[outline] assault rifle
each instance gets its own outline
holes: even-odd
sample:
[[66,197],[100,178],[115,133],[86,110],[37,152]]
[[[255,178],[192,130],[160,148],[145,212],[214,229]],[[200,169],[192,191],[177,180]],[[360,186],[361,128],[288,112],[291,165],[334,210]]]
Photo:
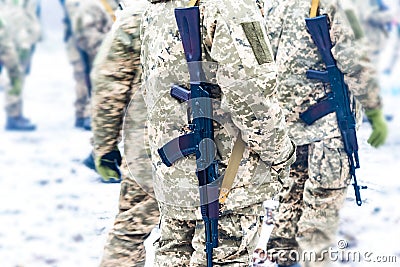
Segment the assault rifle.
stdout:
[[175,14],[176,20],[181,37],[190,77],[190,91],[183,87],[175,85],[171,87],[171,96],[181,101],[187,101],[190,108],[189,119],[189,128],[191,132],[170,141],[157,151],[165,165],[170,166],[177,160],[183,157],[194,154],[196,157],[196,174],[199,184],[201,213],[205,228],[207,266],[212,267],[212,258],[213,248],[218,247],[219,188],[217,184],[219,176],[218,173],[218,163],[215,158],[216,152],[214,141],[214,134],[212,114],[212,103],[211,92],[217,85],[206,82],[205,74],[201,62],[201,58],[202,52],[201,48],[200,21],[199,8],[197,6],[186,8],[175,8]]
[[326,67],[325,71],[308,70],[306,74],[308,79],[317,79],[325,83],[330,83],[331,91],[327,95],[317,103],[309,108],[304,112],[300,114],[300,118],[307,124],[310,125],[318,119],[332,112],[335,112],[339,129],[341,133],[344,149],[347,155],[350,169],[350,174],[353,179],[353,185],[355,192],[356,202],[359,207],[362,203],[360,189],[366,189],[367,187],[358,185],[355,173],[355,169],[359,168],[358,146],[356,132],[356,123],[355,116],[351,108],[349,90],[347,85],[344,80],[344,76],[337,66],[336,62],[331,52],[332,44],[330,37],[329,30],[328,19],[326,15],[322,15],[314,18],[306,18],[306,25],[309,32],[321,55]]

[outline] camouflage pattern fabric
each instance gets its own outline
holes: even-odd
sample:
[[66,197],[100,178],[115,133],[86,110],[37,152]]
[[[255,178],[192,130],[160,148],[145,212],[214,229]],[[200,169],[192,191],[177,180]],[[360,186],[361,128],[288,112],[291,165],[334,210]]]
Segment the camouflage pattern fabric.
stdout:
[[[266,24],[278,67],[278,97],[283,106],[291,137],[297,145],[308,144],[315,141],[341,136],[337,126],[335,113],[330,114],[318,120],[312,126],[307,126],[299,119],[299,113],[304,111],[310,106],[314,104],[325,95],[325,88],[321,82],[307,79],[305,74],[308,69],[321,70],[325,67],[316,47],[306,29],[305,20],[309,15],[311,0],[299,0],[289,3],[269,0],[271,7],[265,17]],[[345,75],[345,79],[351,91],[356,98],[356,113],[359,120],[363,109],[374,109],[381,108],[381,101],[375,68],[369,59],[368,48],[365,44],[365,39],[355,40],[352,28],[348,22],[344,11],[337,0],[321,0],[320,5],[320,14],[328,14],[331,27],[330,31],[332,42],[335,44],[332,49],[333,55],[337,61],[338,66]]]
[[[91,77],[93,82],[92,109],[92,125],[94,150],[95,156],[101,156],[113,150],[121,140],[121,134],[123,119],[129,103],[140,86],[140,78],[141,72],[140,55],[139,25],[143,8],[147,1],[135,1],[135,6],[119,12],[117,19],[110,33],[106,37],[100,48],[93,66]],[[105,267],[119,266],[123,267],[144,266],[145,254],[143,243],[148,234],[157,224],[159,220],[159,213],[157,203],[155,199],[151,183],[151,167],[145,165],[146,161],[150,161],[143,144],[137,140],[143,140],[143,128],[135,132],[136,127],[141,127],[146,119],[146,107],[142,98],[133,98],[132,104],[138,112],[126,118],[132,129],[128,128],[124,133],[124,143],[133,143],[132,148],[124,146],[124,154],[123,163],[121,167],[122,177],[119,205],[119,210],[105,246],[102,260],[100,266]],[[137,179],[150,181],[144,190],[144,183],[138,184]],[[127,159],[135,158],[135,160],[128,161]]]
[[[262,23],[262,17],[255,1],[200,1],[203,37],[204,57],[210,61],[201,63],[209,81],[219,85],[222,96],[214,101],[215,139],[221,174],[225,170],[236,136],[240,132],[246,144],[244,155],[232,188],[225,204],[221,207],[220,226],[220,233],[228,233],[232,236],[239,236],[239,220],[228,218],[231,214],[235,219],[247,214],[253,222],[257,216],[264,215],[263,201],[273,197],[287,178],[289,166],[295,159],[294,147],[287,135],[284,118],[278,103],[273,96],[275,88],[275,65],[271,56],[271,50]],[[161,229],[161,239],[156,251],[156,266],[188,266],[188,262],[203,265],[204,258],[202,234],[200,230],[194,231],[195,220],[200,226],[199,193],[198,182],[195,174],[196,162],[193,156],[182,158],[169,168],[162,163],[157,150],[170,140],[186,132],[187,120],[186,103],[181,105],[169,95],[170,85],[176,83],[187,85],[189,81],[187,66],[174,15],[174,8],[187,6],[188,1],[161,1],[150,6],[144,14],[141,27],[143,78],[143,94],[147,108],[147,122],[151,154],[155,192],[162,216]],[[254,243],[250,234],[249,240],[235,243],[233,248],[231,242],[221,240],[219,253],[214,253],[214,260],[217,265],[221,263],[217,255],[229,261],[229,266],[244,266],[248,265],[253,248],[249,247]],[[240,251],[241,255],[235,253],[228,255],[231,251]]]
[[159,220],[159,212],[156,200],[151,194],[142,189],[129,173],[124,160],[121,170],[123,177],[121,184],[121,188],[119,202],[119,211],[115,219],[113,228],[110,230],[100,265],[102,267],[112,267],[119,266],[123,267],[144,266],[145,260],[145,252],[143,242],[154,227],[156,227]]
[[0,2],[0,18],[2,22],[0,28],[1,39],[0,60],[7,70],[11,84],[11,86],[7,86],[5,105],[7,116],[12,117],[17,117],[22,115],[22,92],[27,68],[30,66],[33,46],[40,40],[41,32],[39,21],[35,14],[24,8],[7,2]]
[[[202,220],[182,220],[170,219],[162,217],[160,225],[161,233],[161,238],[156,244],[156,254],[154,267],[185,266],[195,267],[206,266],[206,257],[204,243],[204,225]],[[249,266],[253,252],[252,249],[256,246],[260,231],[261,224],[261,220],[260,216],[250,215],[229,214],[220,218],[219,223],[219,246],[214,249],[214,256],[213,266],[230,266],[234,267]],[[175,257],[170,257],[173,251]]]
[[69,38],[66,43],[67,55],[70,62],[73,68],[73,75],[75,82],[75,92],[76,96],[74,104],[75,108],[75,118],[81,118],[90,117],[91,108],[90,104],[90,100],[88,92],[87,81],[86,82],[87,76],[85,72],[85,66],[80,54],[74,42],[73,38]]
[[396,18],[394,13],[391,9],[381,10],[377,2],[373,0],[371,1],[353,0],[349,2],[354,4],[356,12],[354,13],[358,16],[361,25],[364,31],[365,35],[368,40],[368,44],[370,48],[371,52],[371,57],[375,64],[379,64],[379,52],[383,50],[388,40],[389,34],[389,30],[388,25]]
[[[73,67],[73,73],[76,84],[75,85],[76,96],[75,105],[75,114],[76,118],[81,118],[90,117],[91,110],[89,92],[92,88],[88,88],[90,77],[89,77],[95,57],[106,34],[110,30],[112,23],[111,17],[105,10],[99,0],[65,0],[64,9],[66,17],[65,24],[65,31],[70,31],[70,36],[65,40],[67,43],[66,47],[69,60]],[[117,7],[114,3],[113,7]]]
[[[290,178],[284,186],[277,198],[280,204],[277,209],[273,211],[273,215],[275,226],[268,241],[267,248],[269,255],[272,255],[271,259],[273,259],[280,264],[290,265],[296,262],[289,259],[293,250],[299,252],[296,236],[298,229],[297,224],[302,213],[303,205],[303,199],[304,185],[308,175],[308,155],[309,145],[304,145],[296,147],[296,161],[291,165],[290,174]],[[280,259],[278,258],[278,252]]]
[[[327,115],[308,126],[300,120],[299,114],[323,97],[326,89],[320,81],[314,81],[306,79],[306,71],[310,69],[321,70],[325,68],[317,49],[306,29],[305,20],[309,15],[311,0],[301,0],[286,2],[272,0],[265,3],[265,20],[278,67],[278,81],[277,96],[284,109],[288,124],[289,134],[299,147],[298,161],[293,165],[290,181],[279,194],[281,203],[278,210],[276,227],[269,245],[270,252],[283,253],[277,261],[283,265],[291,264],[287,257],[288,253],[300,249],[318,253],[332,245],[338,225],[339,211],[345,197],[346,189],[350,181],[348,163],[334,113]],[[320,0],[319,14],[328,14],[330,25],[330,33],[333,44],[332,52],[343,74],[352,94],[356,99],[356,114],[359,123],[363,109],[381,109],[381,101],[375,70],[368,57],[368,48],[363,37],[355,38],[355,34],[339,1],[333,0]],[[306,262],[303,266],[310,266],[327,263]]]

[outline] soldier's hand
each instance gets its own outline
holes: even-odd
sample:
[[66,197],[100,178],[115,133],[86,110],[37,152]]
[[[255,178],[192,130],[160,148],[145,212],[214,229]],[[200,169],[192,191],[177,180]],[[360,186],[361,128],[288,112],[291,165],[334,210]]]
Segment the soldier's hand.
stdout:
[[121,180],[121,173],[119,169],[119,167],[121,164],[122,160],[120,152],[118,149],[116,149],[100,157],[96,157],[95,162],[96,170],[100,175],[102,179],[102,182],[107,183],[119,183]]
[[385,120],[381,109],[374,109],[370,110],[367,110],[365,113],[372,127],[372,132],[368,140],[367,141],[370,145],[376,148],[384,144],[386,140],[388,133],[388,128],[387,124]]

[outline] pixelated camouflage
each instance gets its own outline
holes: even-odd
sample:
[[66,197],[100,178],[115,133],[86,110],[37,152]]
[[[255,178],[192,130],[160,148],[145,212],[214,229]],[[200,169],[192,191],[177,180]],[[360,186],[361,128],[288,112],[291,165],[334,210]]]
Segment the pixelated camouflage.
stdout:
[[[221,87],[213,102],[214,136],[220,173],[224,172],[239,130],[246,144],[242,161],[227,200],[221,208],[221,215],[219,219],[219,244],[212,256],[215,266],[248,266],[251,260],[252,253],[258,239],[261,221],[259,216],[264,214],[263,201],[273,197],[287,178],[289,165],[294,161],[294,148],[286,133],[284,118],[280,108],[273,96],[275,87],[275,68],[270,47],[262,23],[261,13],[255,1],[200,1],[204,54],[203,58],[209,61],[201,63],[209,82],[216,83]],[[144,14],[141,27],[143,78],[143,94],[147,108],[147,122],[155,191],[161,214],[161,237],[156,246],[155,266],[205,266],[203,222],[200,217],[198,184],[195,172],[196,165],[194,157],[190,156],[176,161],[173,166],[168,168],[162,163],[157,150],[167,142],[188,131],[187,126],[187,103],[180,103],[169,95],[170,85],[176,83],[187,86],[189,82],[188,70],[174,16],[174,7],[186,7],[189,1],[163,1],[150,6]]]
[[[220,109],[215,111],[231,116],[231,129],[240,129],[246,145],[244,156],[232,189],[223,209],[227,211],[241,212],[244,208],[260,203],[274,196],[281,184],[276,175],[289,164],[288,160],[293,154],[293,146],[286,134],[284,118],[279,105],[272,96],[275,88],[275,70],[268,41],[264,39],[265,32],[261,26],[262,17],[254,1],[243,1],[236,3],[225,1],[211,2],[201,2],[206,57],[218,63],[215,80],[221,87]],[[146,11],[141,25],[143,77],[144,95],[148,112],[148,129],[153,166],[153,176],[156,195],[160,202],[161,213],[165,216],[180,219],[200,219],[198,191],[194,157],[183,158],[169,168],[162,163],[156,151],[168,141],[182,134],[187,123],[187,114],[185,109],[180,109],[177,101],[169,96],[169,88],[172,83],[188,84],[189,80],[187,68],[173,13],[173,8],[185,6],[188,1],[171,1],[166,3],[154,4]],[[215,125],[215,141],[221,162],[220,169],[223,174],[236,136],[229,135],[220,125]],[[259,30],[254,35],[262,38],[257,47],[250,45],[250,37],[245,34],[245,27],[252,27]],[[264,210],[261,204],[252,210],[257,214],[263,214]],[[182,188],[193,188],[190,194],[180,194]],[[276,168],[272,165],[282,164]]]
[[[335,114],[330,114],[318,120],[312,126],[306,126],[299,118],[299,113],[304,111],[310,106],[314,104],[325,95],[325,88],[321,82],[307,79],[305,75],[306,70],[310,69],[323,70],[324,65],[316,47],[306,29],[304,19],[308,17],[311,1],[307,0],[300,0],[288,3],[273,0],[269,1],[269,11],[265,16],[265,20],[271,42],[278,67],[278,99],[283,106],[289,129],[290,135],[297,145],[308,144],[315,141],[340,136]],[[365,39],[355,40],[353,30],[348,22],[344,11],[337,0],[323,0],[320,4],[320,14],[328,14],[331,26],[330,33],[333,44],[332,52],[340,70],[345,74],[345,79],[352,93],[357,98],[356,115],[360,119],[362,108],[367,109],[381,108],[381,101],[375,69],[368,58],[368,48],[365,44]]]
[[[321,82],[308,80],[305,73],[309,69],[321,70],[325,68],[317,49],[306,29],[305,20],[309,15],[311,0],[301,0],[286,2],[272,0],[265,2],[265,21],[278,67],[278,81],[277,96],[284,109],[290,135],[298,146],[297,159],[292,166],[290,178],[277,197],[281,203],[275,215],[276,225],[268,244],[269,253],[280,256],[274,259],[285,267],[297,260],[289,258],[290,252],[302,250],[313,251],[316,255],[333,244],[338,226],[339,211],[343,203],[350,180],[348,161],[338,128],[335,114],[327,115],[308,126],[299,119],[299,114],[315,103],[325,95],[325,89]],[[365,43],[365,38],[361,36],[355,37],[354,27],[349,23],[346,11],[338,0],[320,0],[319,14],[328,14],[330,25],[330,33],[333,44],[332,53],[336,59],[338,66],[344,74],[352,94],[356,99],[356,114],[359,120],[363,109],[372,109],[381,108],[381,102],[375,70],[368,57],[369,49]],[[329,266],[325,260],[321,262],[303,262],[301,266]]]
[[[206,266],[206,258],[204,244],[204,226],[203,221],[170,219],[162,217],[160,225],[161,231],[161,239],[156,244],[156,254],[154,266],[160,267],[179,266],[191,266],[195,267]],[[220,218],[219,223],[220,232],[219,233],[219,246],[214,249],[214,253],[213,266],[249,266],[252,254],[252,250],[256,245],[260,231],[260,217],[253,215],[246,215],[230,214]],[[177,254],[175,257],[171,257],[171,251]]]
[[[145,254],[143,242],[152,229],[156,226],[159,220],[159,213],[151,184],[151,168],[145,164],[150,161],[144,147],[143,136],[143,125],[146,120],[146,109],[143,99],[140,94],[134,94],[140,86],[140,77],[141,73],[140,54],[139,25],[142,11],[147,1],[134,1],[135,6],[127,6],[127,9],[118,13],[117,19],[111,31],[106,36],[96,57],[91,75],[93,84],[92,107],[92,124],[94,152],[98,158],[115,149],[121,140],[121,132],[123,124],[123,118],[130,102],[137,112],[131,117],[125,117],[131,127],[124,131],[124,158],[121,166],[122,178],[119,205],[119,210],[115,220],[114,225],[109,234],[100,266],[105,267],[119,266],[123,267],[144,266]],[[143,190],[144,183],[138,184],[137,179],[150,181],[145,190]],[[127,162],[126,157],[136,159],[134,161]],[[132,146],[127,146],[126,143],[132,143]]]

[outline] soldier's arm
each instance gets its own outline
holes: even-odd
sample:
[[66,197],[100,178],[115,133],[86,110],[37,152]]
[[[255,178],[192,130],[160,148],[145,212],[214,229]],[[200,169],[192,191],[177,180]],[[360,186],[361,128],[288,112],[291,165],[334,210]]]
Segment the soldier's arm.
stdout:
[[101,156],[115,149],[120,140],[120,130],[121,130],[124,112],[129,102],[131,95],[140,85],[140,77],[141,73],[140,60],[140,49],[139,30],[140,16],[136,15],[116,22],[113,28],[104,41],[96,57],[91,75],[93,87],[92,104],[92,126],[94,146],[94,151],[97,156]]
[[349,12],[354,12],[348,9],[346,10],[342,9],[340,5],[330,8],[338,8],[334,12],[330,12],[327,14],[334,14],[334,16],[330,17],[331,23],[331,38],[334,45],[332,49],[332,52],[337,62],[338,66],[345,75],[345,79],[349,86],[349,88],[365,109],[380,109],[382,105],[379,86],[377,76],[377,68],[372,63],[370,57],[370,49],[363,33],[357,33],[357,28],[360,28],[354,23],[360,23],[357,21],[349,21]]
[[[209,2],[204,11],[204,29],[213,29],[207,25],[216,23],[214,32],[209,36],[210,52],[211,58],[218,62],[217,80],[223,93],[221,105],[231,113],[233,122],[241,131],[242,137],[249,148],[259,155],[263,161],[275,164],[285,162],[294,150],[287,133],[286,126],[282,110],[273,96],[276,79],[276,71],[269,42],[265,38],[265,33],[262,29],[262,19],[259,10],[255,10],[254,17],[247,17],[245,21],[226,20],[226,18],[241,18],[244,14],[223,14],[227,10],[241,12],[241,10],[249,10],[252,6],[239,6],[223,8],[218,8],[219,2],[214,5]],[[228,2],[234,6],[235,3]],[[224,5],[229,4],[225,1]]]

